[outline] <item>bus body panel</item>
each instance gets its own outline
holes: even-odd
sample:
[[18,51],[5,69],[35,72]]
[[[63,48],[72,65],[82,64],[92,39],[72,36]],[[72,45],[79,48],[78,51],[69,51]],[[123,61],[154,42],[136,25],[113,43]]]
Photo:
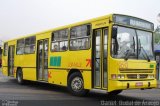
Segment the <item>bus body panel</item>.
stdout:
[[[52,77],[49,77],[49,82],[60,85],[67,86],[67,80],[68,80],[67,78],[70,70],[75,69],[76,69],[80,70],[84,81],[84,87],[87,89],[91,88],[91,50],[82,50],[78,51],[72,51],[68,52],[70,51],[62,52],[50,52],[49,57],[49,74],[50,72]],[[52,65],[53,61],[51,60],[55,58],[60,58],[60,65],[59,63],[59,65],[53,64]],[[55,61],[58,63],[59,61]],[[60,83],[61,81],[61,85]]]
[[6,67],[2,67],[2,71],[3,75],[8,76],[8,68]]
[[37,81],[36,74],[36,68],[29,68],[25,67],[27,68],[22,68],[23,74],[23,78],[24,80],[28,80]]
[[[128,89],[145,88],[155,88],[157,84],[157,81],[155,79],[151,78],[149,80],[148,75],[152,75],[157,76],[155,75],[156,71],[155,66],[156,68],[156,62],[154,61],[149,62],[146,60],[127,60],[127,61],[123,59],[115,59],[111,57],[109,59],[109,70],[110,70],[108,74],[108,80],[109,84],[108,89],[109,92],[115,90],[121,86],[123,90],[124,89]],[[111,77],[113,74],[118,75],[123,75],[126,77],[123,79],[112,79],[112,77]],[[135,79],[131,77],[131,78],[129,78],[130,76],[128,75],[135,75],[137,77],[136,75],[146,75],[146,77],[144,78],[139,78]],[[137,82],[143,82],[143,86],[137,87],[136,87],[135,83],[139,83]],[[148,83],[149,81],[152,86],[148,86]],[[125,88],[127,87],[127,83],[129,83],[129,88]],[[132,81],[133,80],[135,81]]]
[[[134,81],[120,81],[114,80],[116,81],[112,80],[108,81],[110,82],[110,89],[109,87],[108,92],[116,90],[120,90],[135,89],[143,89],[156,88],[157,86],[157,81],[155,78],[154,80],[150,80],[146,81],[148,80]],[[141,86],[136,86],[136,83],[143,83],[143,85]],[[152,85],[148,86],[148,84],[149,83]],[[129,88],[127,87],[128,85],[129,83]]]
[[92,71],[84,71],[86,70],[82,71],[82,74],[84,82],[84,88],[87,89],[92,89]]
[[[79,51],[72,51],[68,52],[70,51],[62,52],[51,52],[49,56],[49,68],[58,68],[62,69],[60,68],[67,69],[84,69],[91,70],[91,62],[90,64],[91,58],[91,51],[89,50],[81,50]],[[52,65],[54,58],[58,58],[56,57],[60,58],[60,63],[59,65],[53,64]],[[58,60],[57,62],[59,62]]]
[[96,29],[106,27],[110,26],[109,25],[109,19],[107,18],[105,19],[97,20],[93,22],[92,23],[92,29]]
[[49,74],[48,78],[49,76],[48,82],[52,84],[62,85],[63,86],[67,86],[67,77],[68,73],[66,69],[49,69]]

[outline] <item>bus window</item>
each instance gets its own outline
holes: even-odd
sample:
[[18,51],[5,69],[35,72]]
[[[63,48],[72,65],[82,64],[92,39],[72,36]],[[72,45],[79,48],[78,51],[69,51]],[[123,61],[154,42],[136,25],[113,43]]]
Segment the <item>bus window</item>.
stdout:
[[63,29],[65,30],[60,30],[52,33],[52,42],[51,46],[52,44],[51,48],[52,46],[51,51],[57,52],[60,51],[66,51],[68,47],[68,29]]
[[25,52],[26,54],[30,54],[35,52],[35,45],[36,37],[34,36],[30,37],[25,39]]
[[8,43],[4,43],[4,56],[7,56],[8,50]]
[[17,40],[17,50],[16,51],[18,55],[25,53],[24,52],[24,39],[19,39],[21,40]]
[[90,32],[89,34],[90,30],[90,25],[81,25],[83,26],[78,26],[71,28],[71,32],[70,37],[71,38],[70,43],[70,50],[78,50],[89,49],[90,47]]

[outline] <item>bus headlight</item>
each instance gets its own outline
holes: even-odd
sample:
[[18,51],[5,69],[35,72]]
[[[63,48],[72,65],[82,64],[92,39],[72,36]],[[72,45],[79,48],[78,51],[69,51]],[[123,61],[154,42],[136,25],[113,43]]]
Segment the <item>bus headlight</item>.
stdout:
[[124,79],[125,77],[125,75],[121,75],[121,78]]
[[150,74],[149,73],[148,78],[152,78],[153,79],[154,78],[154,74]]
[[125,79],[125,75],[121,74],[115,75],[117,74],[111,74],[111,78],[114,79]]
[[119,74],[117,78],[120,79],[124,79],[125,77],[125,75],[121,74],[120,75]]
[[120,79],[121,77],[121,75],[118,75],[117,78]]

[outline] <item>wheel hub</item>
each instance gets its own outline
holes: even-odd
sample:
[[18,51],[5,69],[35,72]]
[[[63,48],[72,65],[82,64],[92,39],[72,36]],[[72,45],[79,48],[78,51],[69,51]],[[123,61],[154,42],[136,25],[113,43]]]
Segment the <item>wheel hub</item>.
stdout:
[[78,77],[76,77],[72,80],[71,84],[72,90],[76,91],[77,92],[81,90],[82,88],[83,90],[83,82],[82,78]]

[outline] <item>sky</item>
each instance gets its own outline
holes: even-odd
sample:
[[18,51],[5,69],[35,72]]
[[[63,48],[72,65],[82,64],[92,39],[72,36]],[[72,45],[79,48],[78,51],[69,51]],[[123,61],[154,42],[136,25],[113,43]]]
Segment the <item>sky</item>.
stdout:
[[77,22],[97,17],[105,15],[112,13],[116,13],[129,15],[134,16],[145,19],[154,23],[156,25],[154,26],[160,25],[157,20],[157,16],[160,12],[160,0],[0,0],[0,41],[3,40],[3,41],[19,37],[26,35],[43,31],[57,27]]

